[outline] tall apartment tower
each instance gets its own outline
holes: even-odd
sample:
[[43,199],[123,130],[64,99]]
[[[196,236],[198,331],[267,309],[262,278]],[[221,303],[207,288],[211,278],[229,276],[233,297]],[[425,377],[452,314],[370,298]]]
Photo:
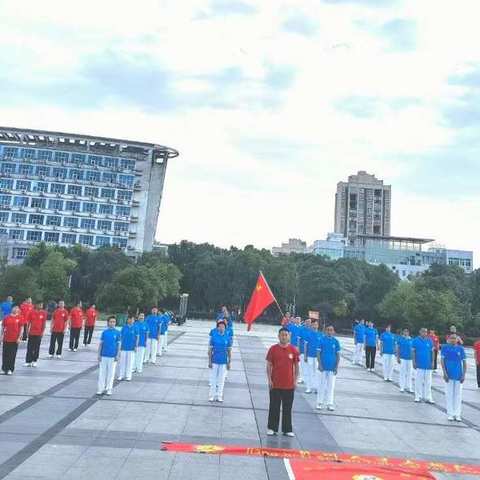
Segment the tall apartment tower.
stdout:
[[355,175],[348,176],[348,182],[338,182],[335,198],[335,233],[339,233],[346,237],[350,240],[357,235],[367,235],[390,236],[391,220],[391,185],[384,185],[383,180],[380,180],[364,171],[360,171]]

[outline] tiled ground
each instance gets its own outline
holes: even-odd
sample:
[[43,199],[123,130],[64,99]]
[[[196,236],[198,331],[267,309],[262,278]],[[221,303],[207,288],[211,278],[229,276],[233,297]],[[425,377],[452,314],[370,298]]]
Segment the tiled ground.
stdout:
[[63,360],[47,360],[45,348],[48,338],[44,339],[40,363],[37,369],[22,367],[26,347],[20,348],[15,376],[0,376],[0,479],[135,479],[186,479],[284,480],[288,478],[282,461],[270,459],[162,453],[160,446],[164,440],[310,449],[355,453],[376,454],[475,463],[480,460],[480,390],[476,389],[473,378],[473,360],[469,359],[471,371],[465,387],[464,423],[452,424],[446,421],[442,383],[439,375],[434,379],[436,406],[414,404],[411,395],[400,394],[396,385],[384,383],[380,376],[350,365],[351,340],[342,338],[343,356],[336,389],[337,411],[318,413],[314,408],[315,397],[305,394],[303,386],[298,389],[294,406],[295,439],[265,436],[268,403],[264,363],[265,349],[275,341],[275,328],[260,326],[248,336],[242,327],[238,327],[233,350],[233,365],[227,380],[224,405],[208,403],[207,341],[210,322],[189,322],[184,326],[171,328],[169,353],[160,359],[157,366],[149,366],[131,382],[116,385],[113,396],[99,399],[94,395],[97,375],[95,347],[73,353],[65,352]]

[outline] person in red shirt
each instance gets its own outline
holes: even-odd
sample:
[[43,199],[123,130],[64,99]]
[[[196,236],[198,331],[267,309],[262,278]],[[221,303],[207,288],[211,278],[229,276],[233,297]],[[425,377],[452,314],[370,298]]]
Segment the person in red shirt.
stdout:
[[22,331],[21,314],[19,307],[15,306],[12,310],[11,314],[6,316],[3,320],[2,329],[2,339],[3,343],[2,358],[2,371],[7,375],[11,375],[14,370],[16,357]]
[[20,306],[20,310],[22,318],[21,321],[23,329],[22,340],[22,341],[26,341],[28,337],[28,324],[30,312],[34,309],[34,306],[32,302],[32,298],[28,297]]
[[50,326],[51,332],[51,336],[49,350],[49,355],[51,359],[54,355],[55,351],[55,347],[57,346],[56,354],[57,358],[61,358],[62,351],[65,331],[67,324],[69,315],[67,310],[65,307],[64,301],[59,301],[58,306],[53,312]]
[[434,330],[430,330],[428,335],[429,337],[432,341],[434,347],[433,354],[433,358],[434,362],[433,369],[435,373],[437,371],[437,367],[438,353],[440,348],[439,339]]
[[282,407],[282,431],[284,435],[293,437],[292,418],[291,413],[299,370],[299,350],[290,344],[290,333],[288,329],[282,327],[278,333],[279,343],[270,347],[266,357],[267,363],[267,373],[270,395],[270,400],[268,420],[267,435],[274,435],[278,432],[280,413],[280,407]]
[[77,351],[79,342],[80,332],[82,328],[83,324],[84,313],[82,307],[82,303],[79,301],[76,306],[71,309],[70,314],[70,336],[69,347],[70,351]]
[[28,326],[29,334],[27,346],[26,361],[25,366],[29,366],[36,367],[39,356],[40,346],[43,334],[45,329],[47,317],[47,312],[43,307],[43,302],[36,303],[36,309],[34,309],[30,312],[28,320]]
[[95,304],[92,304],[86,311],[86,316],[84,334],[84,338],[83,343],[85,347],[91,343],[91,341],[96,320],[98,316],[98,313],[95,307]]
[[474,349],[474,353],[476,366],[477,384],[478,388],[480,388],[480,339],[475,342],[473,347]]

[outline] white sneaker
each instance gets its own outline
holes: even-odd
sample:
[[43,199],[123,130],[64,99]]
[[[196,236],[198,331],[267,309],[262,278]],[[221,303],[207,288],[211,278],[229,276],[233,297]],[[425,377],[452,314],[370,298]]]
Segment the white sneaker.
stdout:
[[24,366],[26,367],[30,367],[31,365],[31,363],[25,363]]
[[295,437],[295,436],[294,432],[287,432],[283,434],[286,436],[291,437]]
[[400,391],[402,393],[406,392],[405,391],[405,390],[401,388]]
[[117,381],[122,381],[123,379],[123,377],[119,377],[118,376]]
[[458,422],[461,422],[462,420],[460,416],[456,416],[455,418],[454,416],[454,420]]
[[215,398],[213,397],[209,397],[209,402],[214,402],[215,400]]
[[111,396],[112,394],[112,390],[107,390],[106,395]]
[[53,358],[55,356],[53,354],[49,354],[49,358]]
[[420,403],[421,401],[421,399],[415,398],[414,401],[416,403]]
[[435,401],[432,399],[428,399],[430,400],[426,400],[426,403],[431,404],[435,404]]
[[8,370],[6,374],[8,375],[12,375],[14,373],[10,370]]
[[58,355],[57,353],[56,358],[60,359],[61,357],[62,359],[62,355]]
[[97,395],[99,396],[103,394],[103,392],[101,391],[97,391],[96,394]]
[[269,436],[273,436],[277,434],[278,433],[270,429],[267,430],[267,435]]
[[223,403],[223,397],[218,397],[217,400],[217,402],[222,403]]
[[74,348],[73,351],[76,352],[77,350],[77,348]]
[[334,405],[328,405],[327,408],[329,411],[334,411],[335,409]]
[[32,362],[31,366],[33,367],[37,367],[37,362]]
[[305,393],[308,394],[312,393],[312,390],[311,389],[307,389],[306,388]]
[[318,410],[322,410],[324,407],[324,405],[319,403],[317,403],[316,408]]
[[452,416],[448,416],[447,419],[449,421],[453,421],[456,419]]
[[131,381],[132,380],[131,376],[129,379],[127,376],[126,381]]

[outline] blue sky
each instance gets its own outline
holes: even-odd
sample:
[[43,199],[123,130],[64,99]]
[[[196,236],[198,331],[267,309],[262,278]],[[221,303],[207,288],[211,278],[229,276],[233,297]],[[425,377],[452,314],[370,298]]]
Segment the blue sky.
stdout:
[[335,184],[361,169],[377,175],[393,187],[393,234],[428,237],[453,248],[473,249],[480,256],[477,220],[480,202],[477,173],[480,157],[480,53],[478,49],[478,0],[463,0],[461,10],[452,2],[397,0],[144,0],[139,3],[88,0],[66,4],[57,0],[34,2],[4,0],[0,5],[0,44],[1,124],[123,137],[156,142],[177,148],[182,155],[169,164],[157,236],[160,241],[207,241],[223,246],[252,244],[269,248],[295,236],[311,242],[332,230]]

